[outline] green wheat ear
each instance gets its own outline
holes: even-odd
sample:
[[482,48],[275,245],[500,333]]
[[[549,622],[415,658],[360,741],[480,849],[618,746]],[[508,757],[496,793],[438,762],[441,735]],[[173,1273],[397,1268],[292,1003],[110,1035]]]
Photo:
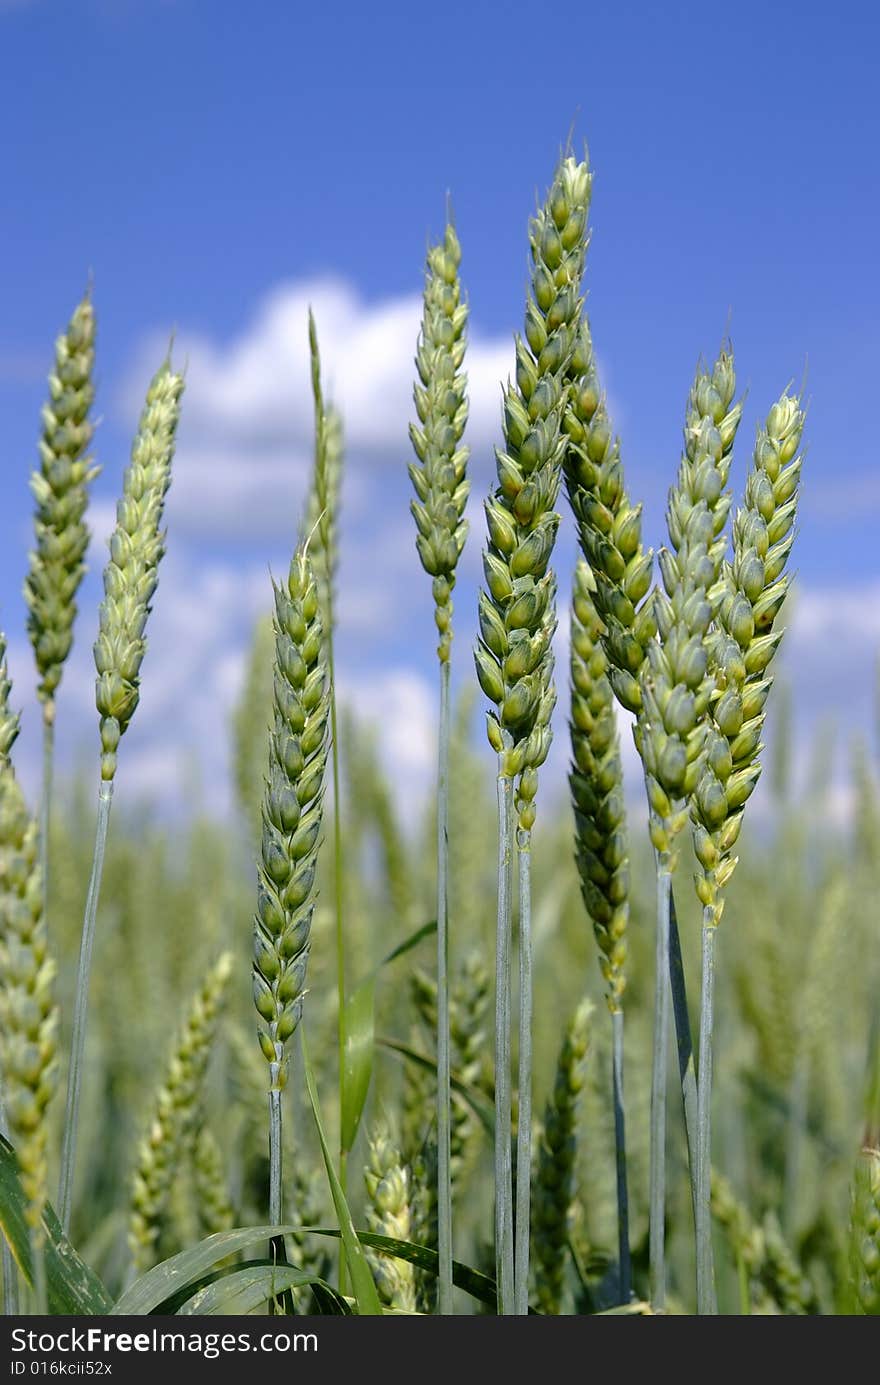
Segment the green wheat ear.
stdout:
[[89,485],[98,473],[88,453],[94,430],[89,415],[94,400],[95,316],[89,292],[75,310],[66,331],[56,341],[54,366],[49,378],[49,399],[42,412],[43,428],[39,444],[40,464],[30,479],[35,501],[35,540],[24,588],[28,612],[27,624],[38,671],[38,694],[47,721],[54,721],[54,700],[73,641],[73,628],[77,612],[76,598],[86,567],[89,532],[85,522]]

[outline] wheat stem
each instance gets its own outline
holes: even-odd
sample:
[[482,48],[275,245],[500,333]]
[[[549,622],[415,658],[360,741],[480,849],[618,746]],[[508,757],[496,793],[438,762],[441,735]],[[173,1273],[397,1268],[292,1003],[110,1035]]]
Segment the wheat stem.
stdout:
[[696,1221],[697,1187],[697,1163],[698,1157],[696,1145],[697,1119],[697,1082],[688,1009],[685,977],[674,895],[674,891],[670,887],[670,912],[669,967],[674,1021],[691,1187],[693,1216]]
[[437,1101],[439,1313],[446,1316],[452,1314],[452,1226],[450,1040],[448,971],[449,957],[448,932],[448,835],[450,704],[450,662],[440,659],[440,713],[439,736],[437,867]]
[[521,1316],[528,1316],[532,1119],[532,950],[531,927],[531,831],[517,831],[519,894],[519,1018],[518,1099],[515,1246],[515,1313]]
[[48,1293],[44,1239],[38,1235],[35,1229],[31,1227],[30,1240],[33,1282],[33,1313],[38,1316],[48,1316]]
[[657,904],[654,1016],[651,1106],[649,1250],[650,1272],[650,1300],[655,1312],[665,1307],[665,1208],[666,1184],[665,1150],[666,1132],[666,1080],[668,1037],[669,910],[671,885],[671,872],[668,857],[661,854],[658,858],[656,879]]
[[[19,1312],[18,1273],[7,1239],[3,1236],[0,1248],[2,1264],[3,1310],[5,1316],[17,1316]],[[0,1134],[8,1138],[3,1092],[0,1086]]]
[[625,1122],[624,1069],[624,1014],[622,1008],[612,1012],[612,1075],[615,1141],[616,1180],[618,1213],[619,1273],[619,1298],[621,1305],[629,1302],[631,1295],[631,1262],[629,1240],[629,1222]]
[[510,1315],[514,1309],[514,1265],[513,1250],[510,1053],[511,998],[510,993],[510,956],[513,813],[511,778],[499,772],[497,784],[499,825],[498,888],[496,947],[495,1070],[495,1239],[497,1298],[497,1315]]
[[84,916],[79,958],[62,1148],[59,1190],[59,1215],[64,1233],[69,1235],[76,1157],[77,1133],[85,1043],[88,993],[98,902],[100,893],[114,781],[102,779],[99,788],[95,848]]
[[698,1122],[696,1223],[697,1309],[699,1315],[712,1315],[717,1311],[714,1302],[714,1273],[711,1213],[711,1091],[712,1087],[715,945],[716,919],[714,908],[704,909],[702,929],[702,967],[697,1118]]
[[55,710],[54,700],[48,700],[43,705],[42,785],[40,806],[39,861],[42,880],[44,916],[48,919],[49,836],[50,830],[54,748]]

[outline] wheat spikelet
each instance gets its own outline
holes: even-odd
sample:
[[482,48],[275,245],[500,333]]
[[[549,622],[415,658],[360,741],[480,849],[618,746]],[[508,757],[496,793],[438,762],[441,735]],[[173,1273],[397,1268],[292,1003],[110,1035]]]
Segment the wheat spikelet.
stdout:
[[317,585],[304,549],[297,550],[286,583],[275,586],[275,621],[274,723],[269,740],[269,768],[262,808],[262,841],[258,872],[258,899],[254,925],[253,990],[260,1022],[259,1037],[263,1054],[270,1066],[270,1091],[281,1091],[286,1080],[285,1049],[301,1018],[314,903],[313,892],[321,825],[324,779],[328,748],[329,698]]
[[112,781],[116,770],[118,745],[139,702],[140,671],[145,649],[144,631],[158,580],[158,566],[164,551],[164,534],[161,528],[165,498],[171,479],[171,466],[184,382],[165,361],[152,380],[124,478],[123,493],[117,507],[117,524],[110,541],[110,556],[104,572],[104,599],[100,608],[100,628],[94,651],[97,672],[96,697],[102,746],[101,781]]
[[579,1098],[584,1085],[592,1006],[588,1001],[583,1001],[568,1026],[558,1058],[554,1087],[546,1106],[532,1201],[532,1235],[536,1265],[535,1280],[540,1312],[557,1315],[562,1312],[568,1235],[575,1191],[574,1176],[576,1157]]
[[[369,1141],[369,1161],[363,1173],[368,1197],[367,1221],[371,1232],[405,1241],[412,1240],[412,1219],[410,1174],[386,1128],[380,1126]],[[388,1307],[407,1313],[415,1313],[415,1268],[407,1262],[384,1254],[367,1251],[381,1301]]]
[[601,640],[602,625],[593,600],[595,585],[586,562],[578,561],[575,573],[572,603],[571,651],[571,738],[573,762],[569,780],[575,820],[575,852],[584,903],[593,924],[609,1008],[619,1011],[625,986],[626,937],[629,909],[629,868],[620,748],[607,658]]
[[30,479],[35,501],[35,546],[30,555],[24,590],[28,611],[28,628],[38,671],[38,693],[47,722],[54,721],[54,700],[72,644],[77,592],[84,575],[89,532],[84,520],[90,484],[98,472],[87,455],[94,431],[89,415],[94,398],[95,317],[89,292],[76,308],[67,329],[56,341],[54,366],[49,378],[49,399],[42,412],[43,427],[39,445],[40,465]]
[[468,448],[461,444],[468,413],[465,376],[462,370],[466,346],[467,306],[462,302],[458,271],[462,254],[453,225],[447,224],[442,242],[428,249],[421,330],[416,355],[418,379],[413,392],[419,423],[410,425],[410,435],[417,461],[408,467],[417,498],[410,503],[417,530],[416,545],[423,568],[433,579],[436,623],[440,638],[438,655],[442,663],[449,660],[452,635],[452,595],[456,568],[466,540],[467,524],[463,516],[470,487],[466,475]]
[[757,439],[753,466],[747,481],[744,504],[734,520],[734,558],[724,568],[717,618],[717,635],[712,645],[716,693],[706,745],[705,765],[692,801],[695,849],[703,871],[697,894],[718,923],[723,907],[722,892],[737,864],[732,852],[739,835],[745,804],[758,781],[765,705],[772,681],[767,670],[783,635],[773,625],[788,592],[789,580],[785,568],[793,541],[802,458],[798,453],[805,418],[798,402],[786,393],[774,405]]
[[143,1272],[153,1264],[165,1214],[181,1154],[191,1140],[198,1117],[200,1096],[224,996],[232,969],[233,956],[225,952],[207,975],[194,1000],[173,1051],[165,1077],[158,1091],[150,1124],[141,1142],[133,1182],[128,1242],[137,1269]]

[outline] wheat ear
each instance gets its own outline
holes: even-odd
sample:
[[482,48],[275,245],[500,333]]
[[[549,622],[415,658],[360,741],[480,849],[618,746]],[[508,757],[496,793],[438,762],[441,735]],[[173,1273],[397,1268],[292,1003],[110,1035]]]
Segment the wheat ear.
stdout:
[[199,1223],[205,1236],[231,1230],[235,1224],[234,1210],[229,1196],[227,1175],[221,1151],[211,1130],[203,1125],[198,1134],[193,1153],[193,1169],[195,1193],[197,1198]]
[[42,1215],[48,1198],[48,1132],[47,1111],[56,1086],[59,1012],[55,999],[55,966],[49,954],[38,853],[38,825],[31,817],[8,756],[18,732],[18,718],[9,708],[10,682],[6,673],[5,640],[0,634],[0,1087],[5,1128],[16,1150],[32,1250],[36,1312],[47,1313]]
[[562,1312],[566,1264],[575,1187],[578,1111],[584,1083],[589,1042],[592,1005],[585,1000],[578,1008],[566,1030],[558,1058],[553,1089],[547,1102],[535,1176],[532,1227],[536,1264],[536,1288],[540,1312],[557,1316]]
[[145,650],[145,629],[158,581],[158,566],[164,551],[163,512],[169,481],[184,382],[166,359],[151,382],[123,482],[123,492],[117,506],[117,520],[104,573],[104,596],[99,615],[99,634],[93,649],[97,673],[96,700],[100,726],[101,768],[95,850],[85,909],[80,951],[62,1150],[59,1214],[64,1230],[70,1227],[91,957],[119,742],[128,727],[139,700],[140,672]]
[[77,609],[76,598],[86,567],[89,533],[85,520],[90,484],[99,471],[88,454],[94,430],[89,415],[94,400],[95,318],[89,291],[76,308],[65,332],[56,340],[54,365],[48,379],[49,397],[42,411],[42,431],[39,443],[39,467],[32,473],[30,485],[36,502],[34,521],[35,541],[24,586],[28,615],[28,629],[39,677],[37,691],[43,713],[43,779],[40,815],[40,856],[45,904],[48,885],[48,840],[50,823],[56,694],[72,644]]
[[149,1125],[140,1145],[133,1182],[128,1241],[137,1272],[144,1272],[155,1262],[164,1216],[181,1157],[193,1140],[199,1116],[201,1092],[224,997],[232,971],[233,956],[225,952],[207,974],[194,999],[171,1056],[166,1074],[157,1094]]
[[269,739],[269,764],[262,809],[262,840],[258,871],[258,896],[254,927],[253,992],[259,1020],[259,1042],[269,1068],[270,1221],[277,1226],[282,1220],[281,1094],[287,1075],[287,1045],[301,1019],[314,903],[314,886],[322,817],[324,781],[328,748],[329,689],[317,584],[304,548],[294,554],[286,583],[275,585],[275,643],[273,724]]
[[450,708],[450,658],[452,635],[452,589],[468,529],[463,516],[469,489],[466,473],[468,450],[462,443],[468,408],[465,377],[462,370],[466,346],[467,307],[461,300],[459,273],[461,251],[454,227],[448,223],[442,242],[428,248],[422,321],[416,356],[418,377],[413,394],[419,423],[410,425],[410,435],[417,460],[408,467],[417,498],[410,503],[417,530],[416,546],[423,567],[431,577],[437,627],[440,688],[437,817],[437,1061],[437,1134],[439,1309],[442,1316],[452,1314],[452,1213],[450,1061],[449,1019],[448,844]]
[[569,780],[575,820],[575,853],[584,904],[593,925],[612,1023],[613,1049],[613,1089],[618,1217],[619,1285],[621,1303],[629,1301],[631,1288],[623,1067],[623,996],[625,988],[626,936],[629,914],[629,861],[621,759],[612,688],[608,676],[608,660],[601,641],[602,626],[594,602],[595,580],[583,559],[576,565],[572,602],[571,645],[571,739],[573,762]]
[[715,937],[724,902],[723,892],[737,864],[732,852],[739,835],[745,806],[761,772],[759,757],[766,699],[771,685],[767,670],[783,635],[773,627],[790,584],[785,569],[792,546],[802,460],[798,453],[805,417],[797,401],[785,393],[774,405],[757,437],[753,467],[747,480],[745,502],[734,520],[734,557],[720,575],[715,635],[709,644],[714,698],[708,719],[702,771],[691,800],[695,850],[702,869],[696,888],[703,907],[701,1007],[698,1092],[698,1182],[696,1206],[698,1314],[713,1312],[710,1188]]
[[[368,1199],[367,1218],[369,1229],[374,1233],[405,1241],[412,1240],[411,1176],[386,1128],[379,1127],[369,1142],[369,1161],[363,1173]],[[368,1250],[368,1258],[373,1269],[378,1293],[383,1304],[397,1311],[411,1314],[416,1312],[415,1275],[414,1266],[398,1258]]]
[[[480,685],[496,709],[488,715],[489,741],[498,755],[499,844],[496,949],[496,1238],[499,1313],[527,1313],[528,1271],[531,1025],[530,848],[539,770],[551,743],[550,720],[555,700],[551,643],[555,627],[555,580],[549,564],[560,519],[555,510],[565,446],[562,424],[568,395],[567,377],[581,308],[579,293],[586,252],[586,226],[592,179],[588,165],[569,157],[561,162],[546,201],[530,225],[532,283],[526,309],[525,339],[516,339],[516,381],[505,389],[503,404],[504,447],[496,450],[498,485],[486,504],[489,547],[483,556],[486,585],[479,597],[480,640],[475,654]],[[520,1150],[517,1178],[517,1248],[514,1256],[511,1197],[510,1020],[510,951],[514,780],[516,784],[520,889]]]

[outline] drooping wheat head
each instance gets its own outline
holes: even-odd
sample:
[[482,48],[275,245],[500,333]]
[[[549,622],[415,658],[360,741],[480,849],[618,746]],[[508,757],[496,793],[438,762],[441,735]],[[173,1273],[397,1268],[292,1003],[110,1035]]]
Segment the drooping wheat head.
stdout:
[[53,722],[55,695],[72,645],[77,593],[84,574],[89,535],[85,520],[90,484],[99,471],[88,454],[93,434],[90,412],[94,399],[95,317],[89,291],[75,310],[67,329],[56,341],[54,366],[49,377],[49,399],[43,408],[39,466],[31,476],[31,489],[35,498],[35,546],[30,555],[24,590],[28,611],[28,628],[38,671],[38,694],[46,721]]
[[410,425],[410,435],[417,460],[408,467],[417,498],[410,503],[417,529],[416,546],[423,567],[432,578],[436,623],[439,634],[438,656],[443,663],[449,660],[452,635],[452,596],[456,569],[468,533],[464,513],[469,491],[466,472],[469,449],[461,443],[468,413],[465,375],[462,369],[466,347],[467,306],[462,300],[459,272],[461,251],[454,227],[447,223],[443,240],[428,249],[421,328],[416,357],[418,379],[413,389],[418,423]]
[[116,527],[110,541],[110,556],[104,572],[104,599],[100,606],[99,634],[93,650],[97,672],[96,695],[102,748],[101,777],[104,782],[112,781],[116,772],[118,746],[139,702],[140,670],[145,651],[145,627],[158,581],[158,566],[164,551],[163,515],[165,498],[171,479],[171,467],[184,382],[166,359],[151,382],[123,482],[123,495],[118,503]]

